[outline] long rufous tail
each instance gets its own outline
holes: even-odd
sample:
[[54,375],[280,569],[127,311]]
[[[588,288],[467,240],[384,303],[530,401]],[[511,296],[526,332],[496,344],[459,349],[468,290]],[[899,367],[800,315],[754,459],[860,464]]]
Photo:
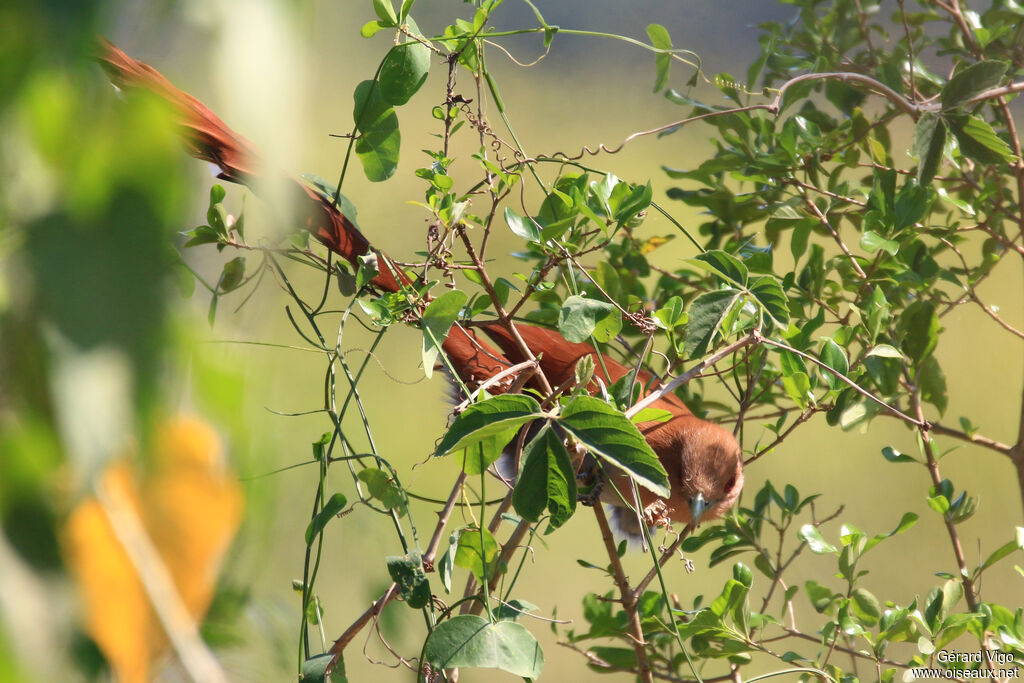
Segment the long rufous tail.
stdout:
[[[196,98],[178,89],[153,67],[129,56],[110,42],[102,40],[99,60],[114,84],[123,90],[143,90],[156,94],[171,106],[183,131],[184,140],[191,155],[214,164],[220,169],[219,177],[227,181],[252,186],[267,169],[263,167],[256,149],[247,139],[236,133]],[[288,180],[297,195],[294,202],[303,226],[330,250],[358,268],[360,257],[372,251],[369,242],[349,219],[331,202],[312,189],[293,179]],[[452,329],[443,346],[463,380],[476,385],[512,365],[502,353],[478,338],[475,333],[456,324]],[[388,263],[370,283],[384,291],[397,292],[415,281],[384,254],[377,252],[380,261]],[[496,385],[491,392],[499,392],[503,389]]]

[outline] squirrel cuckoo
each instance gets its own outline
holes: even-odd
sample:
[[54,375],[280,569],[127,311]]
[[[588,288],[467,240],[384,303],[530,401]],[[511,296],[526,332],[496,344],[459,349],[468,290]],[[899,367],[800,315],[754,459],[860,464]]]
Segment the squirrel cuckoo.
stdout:
[[[671,496],[665,503],[668,518],[688,525],[719,517],[736,502],[743,484],[742,455],[736,439],[722,427],[694,416],[677,396],[668,393],[650,406],[670,412],[671,419],[637,425],[665,468],[671,485]],[[552,387],[563,385],[573,378],[576,362],[587,355],[595,358],[596,375],[609,386],[632,370],[586,344],[569,342],[555,331],[527,324],[515,324],[519,339],[502,323],[490,322],[470,328],[455,324],[442,346],[464,383],[473,387],[515,364],[530,360],[522,344],[539,360],[540,368]],[[191,155],[219,166],[219,177],[235,183],[252,184],[261,168],[254,146],[229,128],[197,99],[177,89],[155,69],[128,56],[115,46],[104,41],[99,59],[115,85],[125,90],[145,89],[168,101],[182,128]],[[330,200],[294,180],[290,186],[304,226],[330,250],[358,267],[358,257],[373,251],[385,265],[370,283],[380,290],[396,292],[413,283],[413,278],[375,249]],[[625,475],[612,473],[612,483],[632,501]],[[657,386],[649,372],[640,371],[636,381],[648,391]],[[624,532],[638,533],[637,522],[618,514]],[[641,488],[641,503],[645,509],[659,499],[652,493]],[[601,496],[610,504],[621,506],[622,500],[611,490]],[[482,330],[499,349],[483,340],[475,329]],[[492,393],[502,392],[508,384],[489,387]],[[597,391],[595,380],[588,389]],[[529,382],[538,389],[536,377]]]

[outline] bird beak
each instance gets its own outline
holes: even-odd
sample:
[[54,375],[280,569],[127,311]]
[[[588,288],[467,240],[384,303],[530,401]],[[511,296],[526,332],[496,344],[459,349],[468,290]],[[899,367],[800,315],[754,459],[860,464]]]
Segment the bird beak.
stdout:
[[702,493],[699,492],[690,498],[690,524],[696,526],[704,513],[710,506],[708,502],[704,497]]

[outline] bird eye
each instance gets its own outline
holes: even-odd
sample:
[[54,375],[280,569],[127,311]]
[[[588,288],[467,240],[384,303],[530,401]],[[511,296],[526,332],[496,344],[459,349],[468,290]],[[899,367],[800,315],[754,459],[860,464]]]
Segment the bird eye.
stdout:
[[736,477],[732,476],[726,483],[723,490],[723,493],[728,493],[732,490],[735,485],[736,481]]

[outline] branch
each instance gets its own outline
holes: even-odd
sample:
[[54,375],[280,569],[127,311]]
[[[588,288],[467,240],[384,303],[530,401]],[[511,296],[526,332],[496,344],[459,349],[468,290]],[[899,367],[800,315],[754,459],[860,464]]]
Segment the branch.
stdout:
[[200,636],[196,622],[186,606],[169,570],[142,524],[129,497],[105,477],[95,482],[93,488],[94,494],[118,541],[128,557],[161,625],[189,678],[198,683],[227,683],[228,679],[219,663]]
[[637,601],[622,567],[612,532],[601,504],[597,503],[593,508],[611,564],[615,581],[620,593],[622,603],[627,616],[633,647],[637,658],[638,668],[638,678],[645,683],[653,683],[652,667],[647,655],[646,646],[637,608]]
[[819,366],[838,378],[862,395],[883,407],[896,416],[919,428],[927,430],[931,424],[921,418],[915,419],[883,401],[861,387],[849,377],[839,373],[818,359],[785,344],[762,336],[759,332],[755,332],[758,343],[762,343],[782,349],[799,356]]
[[755,331],[724,347],[719,351],[694,366],[689,370],[675,378],[663,386],[644,397],[625,412],[626,417],[632,417],[664,396],[671,393],[680,386],[687,383],[694,378],[701,375],[706,368],[715,364],[724,358],[741,349],[755,342],[759,336],[759,332]]

